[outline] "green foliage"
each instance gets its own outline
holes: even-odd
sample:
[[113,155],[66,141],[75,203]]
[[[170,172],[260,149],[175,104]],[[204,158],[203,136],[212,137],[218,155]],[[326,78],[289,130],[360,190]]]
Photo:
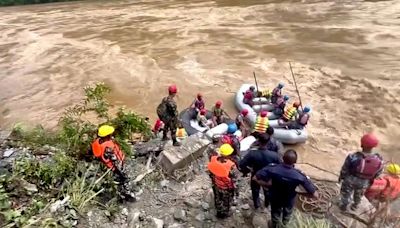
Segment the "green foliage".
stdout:
[[31,182],[35,182],[41,186],[49,188],[57,184],[57,183],[61,183],[72,174],[75,168],[76,161],[62,152],[57,152],[51,159],[44,161],[40,162],[36,160],[27,157],[19,159],[15,162],[14,168],[13,175],[23,177]]
[[56,133],[54,132],[49,131],[43,128],[43,126],[39,125],[35,127],[32,129],[24,129],[24,127],[20,124],[16,124],[13,129],[13,136],[18,138],[22,140],[27,146],[42,146],[47,144],[48,145],[56,145],[58,142],[58,138]]
[[293,214],[293,216],[291,220],[287,226],[293,228],[333,228],[334,226],[326,219],[317,219],[311,216],[303,214],[296,210]]

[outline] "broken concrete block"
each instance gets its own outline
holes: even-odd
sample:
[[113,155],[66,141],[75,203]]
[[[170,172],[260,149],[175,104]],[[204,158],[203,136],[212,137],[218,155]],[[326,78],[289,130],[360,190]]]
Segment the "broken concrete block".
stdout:
[[159,162],[164,171],[168,173],[172,173],[175,170],[186,166],[199,157],[202,156],[207,147],[212,141],[206,137],[201,133],[196,134],[192,135],[187,138],[183,141],[181,146],[177,147],[166,145],[163,152],[161,153]]

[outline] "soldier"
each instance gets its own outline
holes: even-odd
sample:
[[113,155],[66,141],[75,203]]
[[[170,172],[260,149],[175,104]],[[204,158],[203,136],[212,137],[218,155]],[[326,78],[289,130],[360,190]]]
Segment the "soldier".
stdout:
[[178,116],[177,105],[174,99],[175,96],[177,92],[177,88],[176,85],[172,85],[168,87],[169,95],[166,97],[164,97],[161,103],[157,108],[157,113],[159,117],[159,119],[163,121],[165,125],[164,131],[163,132],[163,136],[162,140],[166,141],[168,139],[167,135],[170,130],[170,132],[174,147],[175,146],[180,146],[181,144],[177,141],[176,136],[176,132],[178,121]]
[[277,102],[278,98],[282,97],[282,91],[281,91],[284,86],[284,84],[283,83],[279,83],[277,87],[273,89],[271,97],[271,103],[274,104]]
[[114,127],[107,125],[102,125],[98,130],[98,136],[92,144],[89,153],[101,161],[108,168],[112,170],[118,183],[119,183],[118,188],[120,194],[122,198],[130,201],[134,201],[135,197],[133,193],[129,190],[128,185],[129,179],[127,175],[124,170],[124,162],[125,158],[124,154],[117,143],[114,140],[112,136],[115,130]]
[[341,197],[340,208],[342,211],[346,211],[347,207],[350,202],[350,198],[353,193],[353,203],[351,206],[351,210],[356,210],[361,202],[361,198],[365,191],[376,177],[379,176],[383,169],[383,161],[381,156],[377,153],[373,153],[372,150],[374,148],[378,145],[378,140],[375,135],[370,133],[364,135],[361,139],[361,145],[362,151],[358,152],[348,155],[342,167],[341,172],[339,178],[339,183],[342,182],[340,193]]
[[237,168],[235,164],[229,157],[233,152],[234,149],[228,144],[223,144],[219,149],[219,155],[213,155],[210,161],[207,166],[212,180],[212,185],[214,193],[215,206],[217,213],[217,218],[225,218],[230,216],[230,209],[231,205],[234,201],[234,197],[238,195],[237,183],[238,173]]

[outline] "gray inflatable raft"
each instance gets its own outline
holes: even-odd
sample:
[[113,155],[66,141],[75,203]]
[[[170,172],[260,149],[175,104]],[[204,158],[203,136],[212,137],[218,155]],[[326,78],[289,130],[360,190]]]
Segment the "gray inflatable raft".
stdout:
[[[308,139],[308,134],[306,129],[290,129],[278,128],[278,120],[270,120],[270,125],[275,128],[274,131],[274,138],[285,144],[292,144],[303,143]],[[255,86],[251,84],[243,84],[239,89],[235,97],[235,104],[236,108],[240,111],[244,109],[248,109],[249,113],[247,117],[253,125],[256,121],[257,113],[263,109],[258,109],[257,104],[251,107],[243,102],[244,95],[242,94],[250,88],[250,86]],[[258,103],[269,102],[264,98],[256,98]],[[267,108],[271,108],[272,105],[267,104],[263,104],[260,106],[265,106],[265,111]],[[271,111],[269,118],[277,118]],[[254,106],[257,110],[253,109]]]

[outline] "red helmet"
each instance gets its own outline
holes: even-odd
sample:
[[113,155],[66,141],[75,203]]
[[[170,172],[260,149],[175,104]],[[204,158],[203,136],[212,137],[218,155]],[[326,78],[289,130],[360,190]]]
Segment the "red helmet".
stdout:
[[298,108],[300,105],[301,104],[297,101],[293,103],[293,107]]
[[370,149],[376,147],[378,145],[379,141],[375,135],[371,133],[368,133],[364,135],[363,136],[361,139],[361,147]]
[[207,110],[205,109],[201,109],[200,112],[201,115],[205,115],[207,112]]
[[198,99],[201,99],[203,97],[201,93],[198,93],[197,96]]
[[261,117],[266,117],[268,113],[267,111],[262,111],[260,114]]
[[217,101],[215,105],[215,106],[219,108],[220,107],[222,106],[222,101]]
[[229,136],[225,135],[223,137],[222,135],[221,142],[224,144],[231,144],[232,142],[231,138]]
[[243,109],[241,112],[242,115],[245,116],[250,112],[246,109]]
[[169,93],[172,94],[176,94],[177,92],[177,86],[175,85],[170,85],[168,89]]

